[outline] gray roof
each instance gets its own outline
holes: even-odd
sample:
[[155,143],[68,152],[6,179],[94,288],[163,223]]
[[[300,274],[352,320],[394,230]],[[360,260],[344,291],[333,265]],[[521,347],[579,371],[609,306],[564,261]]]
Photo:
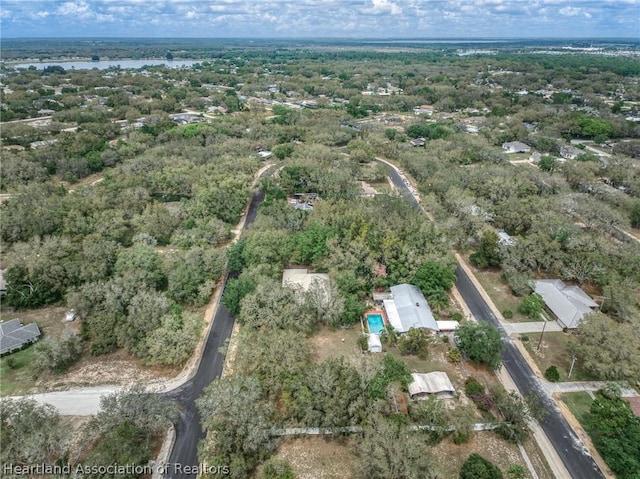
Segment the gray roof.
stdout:
[[580,288],[576,286],[569,286],[559,279],[553,280],[539,280],[535,282],[535,292],[542,297],[546,305],[558,319],[558,321],[563,327],[571,329],[576,328],[585,316],[593,312],[593,308],[597,307],[597,303],[591,298]]
[[0,323],[0,354],[4,354],[20,348],[26,344],[31,343],[37,340],[41,333],[36,323],[31,323],[23,326],[18,319],[13,319],[8,321]]
[[431,394],[451,396],[455,396],[455,390],[446,372],[436,371],[424,374],[416,373],[412,373],[412,383],[409,384],[408,388],[411,396],[420,395]]
[[429,306],[427,301],[422,293],[416,286],[408,284],[400,284],[390,288],[401,325],[401,330],[397,332],[405,332],[412,328],[421,328],[439,331],[438,326]]

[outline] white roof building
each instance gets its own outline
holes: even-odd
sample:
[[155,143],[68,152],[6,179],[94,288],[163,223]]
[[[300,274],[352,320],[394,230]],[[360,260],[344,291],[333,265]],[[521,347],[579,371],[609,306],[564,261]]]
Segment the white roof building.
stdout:
[[413,398],[425,398],[434,394],[438,397],[453,398],[455,395],[455,390],[450,380],[445,372],[436,371],[434,372],[424,374],[420,373],[412,373],[412,377],[413,381],[408,386],[410,396]]
[[19,319],[14,319],[4,322],[0,322],[0,354],[8,353],[21,348],[27,344],[32,343],[38,340],[41,333],[36,323],[31,323],[26,325],[22,325]]
[[557,318],[559,323],[565,328],[572,329],[576,328],[586,315],[592,313],[597,306],[596,302],[577,286],[567,286],[562,280],[557,279],[553,280],[536,280],[534,289],[536,293],[542,297],[546,305]]
[[385,299],[383,302],[387,317],[394,330],[400,334],[405,333],[412,328],[421,328],[435,331],[439,331],[438,326],[425,297],[422,293],[416,286],[407,284],[402,284],[390,287],[393,299]]
[[526,153],[530,152],[531,148],[530,146],[524,143],[517,141],[511,142],[506,142],[502,144],[502,148],[507,153]]
[[308,273],[308,269],[285,269],[283,272],[282,286],[304,291],[308,291],[315,282],[325,283],[329,283],[329,277],[327,274],[317,273]]
[[378,334],[370,334],[369,333],[367,342],[368,346],[368,350],[373,353],[377,353],[382,352],[382,344],[380,338]]

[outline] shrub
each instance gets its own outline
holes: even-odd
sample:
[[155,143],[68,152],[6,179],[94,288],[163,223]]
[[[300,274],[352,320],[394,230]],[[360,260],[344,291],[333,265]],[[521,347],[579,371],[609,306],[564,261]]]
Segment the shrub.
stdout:
[[287,461],[278,459],[271,459],[266,463],[265,463],[260,474],[260,479],[295,479],[295,474],[291,466]]
[[523,334],[520,336],[520,340],[523,342],[528,342],[530,338],[529,337],[527,334]]
[[458,321],[460,321],[464,318],[462,314],[462,313],[455,311],[457,312],[453,312],[450,316],[452,320],[460,322]]
[[470,455],[463,465],[459,475],[460,479],[503,479],[502,473],[497,466],[481,456],[475,453]]
[[462,358],[460,351],[458,348],[451,348],[447,353],[447,358],[449,362],[456,363],[461,362]]
[[554,365],[553,365],[548,368],[544,371],[544,376],[548,381],[553,382],[558,382],[560,379],[560,374],[556,366]]
[[509,467],[508,472],[508,474],[510,479],[524,479],[527,477],[527,473],[525,467],[519,464],[513,464]]
[[470,397],[480,394],[484,394],[485,390],[485,387],[473,377],[469,377],[465,382],[465,391],[466,395]]
[[512,319],[513,317],[513,312],[510,310],[507,309],[502,312],[502,317],[503,315],[504,319]]
[[446,344],[447,343],[449,343],[449,336],[445,335],[441,336],[441,338],[442,342]]
[[399,340],[399,347],[401,355],[416,355],[421,358],[426,358],[428,351],[428,338],[427,333],[424,329],[412,328]]
[[535,293],[533,293],[523,298],[518,308],[519,312],[533,319],[539,319],[540,315],[542,312],[544,305],[544,301],[541,296]]
[[454,443],[454,444],[459,445],[467,442],[470,440],[471,436],[469,431],[459,429],[454,432],[452,439]]
[[367,351],[368,349],[368,340],[367,336],[363,334],[358,338],[357,343],[361,351]]

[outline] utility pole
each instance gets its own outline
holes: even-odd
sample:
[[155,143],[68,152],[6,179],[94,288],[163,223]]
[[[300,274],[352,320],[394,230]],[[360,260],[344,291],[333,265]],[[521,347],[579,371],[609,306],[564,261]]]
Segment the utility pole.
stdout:
[[574,366],[576,360],[576,356],[577,355],[573,354],[572,360],[568,374],[567,378],[569,379],[571,376]]
[[544,332],[545,332],[547,322],[548,322],[545,317],[545,320],[541,334],[536,348],[536,351],[539,351],[541,344]]

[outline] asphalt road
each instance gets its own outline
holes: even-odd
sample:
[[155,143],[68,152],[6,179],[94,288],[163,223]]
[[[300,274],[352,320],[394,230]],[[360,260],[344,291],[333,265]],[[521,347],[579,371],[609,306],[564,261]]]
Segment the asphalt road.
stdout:
[[[225,308],[221,305],[216,311],[211,328],[204,347],[200,364],[194,377],[181,386],[163,395],[176,402],[181,407],[181,414],[178,422],[175,426],[176,430],[176,439],[166,469],[165,478],[176,479],[195,478],[198,464],[197,451],[198,442],[205,437],[201,424],[195,402],[202,394],[205,388],[214,380],[220,377],[224,364],[224,355],[220,353],[220,349],[230,337],[234,326],[234,316]],[[253,196],[248,210],[244,227],[248,226],[256,219],[258,206],[264,198],[264,193],[260,191]]]
[[463,269],[459,266],[456,271],[457,280],[456,284],[459,291],[473,315],[476,319],[489,322],[501,331],[505,348],[502,354],[503,364],[521,393],[525,396],[531,394],[536,395],[548,413],[540,424],[555,449],[562,460],[566,468],[574,479],[598,479],[604,477],[594,461],[550,398],[543,389],[535,375],[519,351],[511,341],[497,319]]
[[[480,320],[489,322],[501,332],[505,348],[502,354],[503,365],[512,378],[521,394],[526,395],[532,394],[537,397],[547,412],[546,417],[541,421],[540,425],[571,475],[573,479],[604,479],[603,475],[588,451],[575,434],[554,403],[545,391],[526,361],[518,350],[508,337],[506,332],[463,269],[459,265],[456,271],[456,285],[459,291],[474,317]],[[394,168],[388,167],[390,177],[393,183],[414,207],[418,208],[418,203],[409,191],[408,186]]]

